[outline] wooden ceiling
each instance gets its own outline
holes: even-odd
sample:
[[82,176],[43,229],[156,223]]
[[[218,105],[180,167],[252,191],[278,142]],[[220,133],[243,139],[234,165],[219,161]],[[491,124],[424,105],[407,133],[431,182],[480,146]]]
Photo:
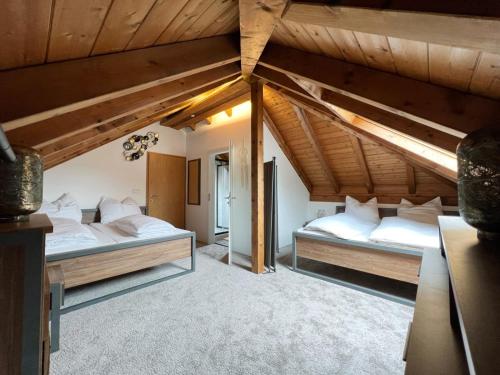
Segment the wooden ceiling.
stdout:
[[379,195],[390,203],[403,194],[421,201],[439,193],[451,204],[456,201],[454,151],[460,139],[472,131],[498,122],[500,114],[500,5],[495,0],[485,0],[480,3],[463,0],[422,1],[341,0],[334,3],[325,1],[238,0],[5,0],[0,15],[0,119],[10,141],[39,149],[49,168],[159,120],[166,126],[195,129],[199,121],[248,98],[248,84],[242,80],[262,79],[268,85],[265,94],[266,120],[283,150],[315,199],[336,199],[349,192],[364,197]]
[[0,14],[0,70],[118,52],[233,33],[239,30],[238,4],[237,0],[29,0],[4,0]]
[[280,20],[271,37],[271,42],[338,59],[411,78],[497,99],[500,98],[500,55],[478,50],[442,45],[336,28],[307,24],[300,24],[292,21]]

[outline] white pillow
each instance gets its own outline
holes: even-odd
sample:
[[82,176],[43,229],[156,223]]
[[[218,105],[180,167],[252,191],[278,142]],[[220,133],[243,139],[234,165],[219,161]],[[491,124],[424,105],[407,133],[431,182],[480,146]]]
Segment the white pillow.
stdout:
[[50,218],[61,218],[70,219],[75,221],[81,224],[82,216],[82,212],[75,198],[70,195],[69,193],[65,193],[59,198],[55,201],[51,203],[44,200],[40,209],[37,213],[42,213],[46,214]]
[[362,220],[371,222],[377,224],[381,221],[380,220],[377,203],[377,198],[375,197],[371,199],[365,203],[362,203],[355,199],[349,196],[346,196],[346,200],[345,213],[356,217]]
[[440,197],[436,197],[436,198],[432,200],[421,205],[413,205],[413,203],[405,199],[402,199],[400,205],[397,210],[397,216],[404,218],[434,225],[438,225],[438,216],[443,214],[442,206]]
[[393,245],[400,245],[421,248],[433,248],[438,249],[440,248],[439,229],[437,225],[428,224],[395,216],[391,217],[384,217],[379,225],[371,234],[369,238],[371,241]]
[[131,235],[138,237],[150,235],[160,235],[163,233],[167,234],[169,232],[175,229],[173,225],[165,221],[145,215],[139,214],[137,215],[131,215],[117,220],[110,224],[115,226],[121,230]]
[[141,211],[139,205],[132,198],[128,197],[121,202],[112,198],[102,197],[99,204],[100,216],[100,223],[106,224],[127,216],[141,214]]
[[355,216],[345,213],[341,213],[332,216],[328,216],[316,219],[306,225],[305,229],[310,230],[316,230],[332,234],[339,238],[348,240],[367,241],[371,232],[376,228],[377,224],[364,220],[362,220]]

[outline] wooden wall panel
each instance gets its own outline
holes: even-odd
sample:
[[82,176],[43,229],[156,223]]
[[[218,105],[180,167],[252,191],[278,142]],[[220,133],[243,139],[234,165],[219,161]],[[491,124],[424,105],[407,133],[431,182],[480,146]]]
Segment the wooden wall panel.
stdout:
[[143,48],[154,44],[168,25],[176,18],[189,0],[157,0],[135,34],[129,42],[126,49],[132,49]]
[[110,0],[59,0],[55,2],[47,61],[50,62],[86,57],[90,55],[95,42],[112,1]]
[[0,70],[21,66],[43,63],[45,59],[47,43],[49,34],[52,0],[33,0],[29,2],[16,0],[4,0],[1,5],[0,18]]
[[123,51],[130,40],[137,30],[155,2],[155,0],[121,0],[119,1],[114,1],[109,11],[105,21],[102,27],[92,52],[92,55]]
[[190,26],[194,24],[199,17],[209,8],[213,0],[190,0],[181,11],[171,22],[165,29],[157,40],[155,44],[168,44],[177,41],[186,31]]

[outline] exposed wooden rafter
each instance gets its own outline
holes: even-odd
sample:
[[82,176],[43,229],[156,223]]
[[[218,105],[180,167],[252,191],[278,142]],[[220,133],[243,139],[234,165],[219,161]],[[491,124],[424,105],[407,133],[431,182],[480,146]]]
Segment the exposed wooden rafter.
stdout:
[[194,103],[181,111],[166,118],[161,121],[161,125],[177,129],[181,129],[187,127],[195,127],[197,123],[201,121],[207,117],[211,116],[242,103],[250,99],[250,86],[244,81],[240,80],[232,85],[226,85],[222,90],[218,90],[212,95],[208,95],[201,100]]
[[338,94],[343,95],[372,106],[458,137],[462,137],[472,131],[495,123],[500,116],[500,107],[497,101],[465,93],[424,82],[399,76],[358,65],[274,44],[268,44],[260,59],[259,64],[286,74],[307,80],[323,88],[322,100],[338,106],[336,99]]
[[494,53],[500,53],[500,15],[498,11],[493,1],[480,2],[436,1],[364,1],[346,0],[337,5],[302,3],[292,3],[283,18],[288,21],[381,35],[444,45],[488,51]]
[[[337,107],[346,109],[363,117],[369,120],[410,136],[448,151],[455,152],[457,146],[460,140],[460,138],[397,115],[366,104],[343,95],[337,93],[335,101]],[[255,75],[284,89],[290,94],[292,93],[301,96],[307,100],[316,100],[322,107],[326,109],[325,104],[316,98],[313,98],[311,94],[305,90],[292,79],[286,75],[278,71],[258,65],[254,71]]]
[[55,117],[31,124],[16,128],[7,132],[7,136],[12,143],[26,146],[39,148],[82,131],[107,123],[119,118],[166,101],[184,94],[199,90],[216,84],[220,85],[239,76],[240,68],[236,63],[227,65],[193,75],[138,92],[113,99]]
[[[399,134],[357,117],[352,123],[340,120],[333,115],[333,113],[328,114],[309,104],[302,100],[300,96],[287,95],[286,90],[279,93],[286,96],[291,103],[328,121],[345,131],[355,136],[380,145],[392,152],[406,162],[410,163],[423,169],[430,174],[437,176],[442,180],[446,180],[451,186],[455,186],[457,177],[455,164],[453,169],[450,164],[451,160],[449,156],[447,157],[448,165],[443,165],[426,158],[422,150],[432,153],[438,151],[430,149],[422,149],[409,140]],[[418,149],[412,147],[416,145]]]
[[318,139],[306,114],[303,109],[299,107],[292,104],[302,129],[304,132],[316,156],[327,179],[335,192],[339,192],[340,187],[332,171],[331,167],[325,157]]
[[281,17],[289,0],[264,0],[260,1],[246,0],[239,0],[239,4],[241,59],[242,74],[246,77],[250,76],[254,68],[272,33],[277,22]]
[[132,132],[136,131],[157,121],[171,113],[188,106],[193,98],[197,95],[203,94],[205,91],[216,88],[218,83],[213,84],[196,90],[191,92],[138,111],[132,114],[127,115],[101,125],[72,134],[66,137],[42,147],[37,147],[44,160],[44,168],[48,169],[62,163],[75,157],[83,154]]
[[219,36],[210,38],[112,54],[0,72],[0,106],[2,110],[0,114],[0,122],[4,123],[5,129],[10,129],[72,111],[98,103],[143,90],[198,73],[238,61],[240,58],[238,46],[234,39],[228,36]]
[[369,193],[373,193],[374,187],[368,166],[367,165],[364,153],[361,142],[359,138],[354,136],[355,135],[350,135],[350,139],[351,145],[357,160],[364,179],[365,180],[365,184]]
[[279,129],[270,115],[268,110],[264,106],[264,120],[269,130],[278,144],[280,148],[287,158],[306,188],[310,193],[312,190],[312,184],[306,173],[293,153],[287,144],[284,138]]
[[415,168],[411,165],[407,164],[406,169],[407,173],[407,177],[408,189],[409,194],[415,194],[416,192],[416,187]]

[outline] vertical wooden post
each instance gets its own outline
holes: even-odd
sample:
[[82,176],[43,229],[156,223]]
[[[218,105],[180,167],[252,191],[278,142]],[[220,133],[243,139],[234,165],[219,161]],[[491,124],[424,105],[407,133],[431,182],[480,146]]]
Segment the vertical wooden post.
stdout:
[[256,273],[262,273],[264,270],[264,183],[263,160],[263,85],[262,81],[256,80],[251,82],[251,177],[252,199],[252,271]]

